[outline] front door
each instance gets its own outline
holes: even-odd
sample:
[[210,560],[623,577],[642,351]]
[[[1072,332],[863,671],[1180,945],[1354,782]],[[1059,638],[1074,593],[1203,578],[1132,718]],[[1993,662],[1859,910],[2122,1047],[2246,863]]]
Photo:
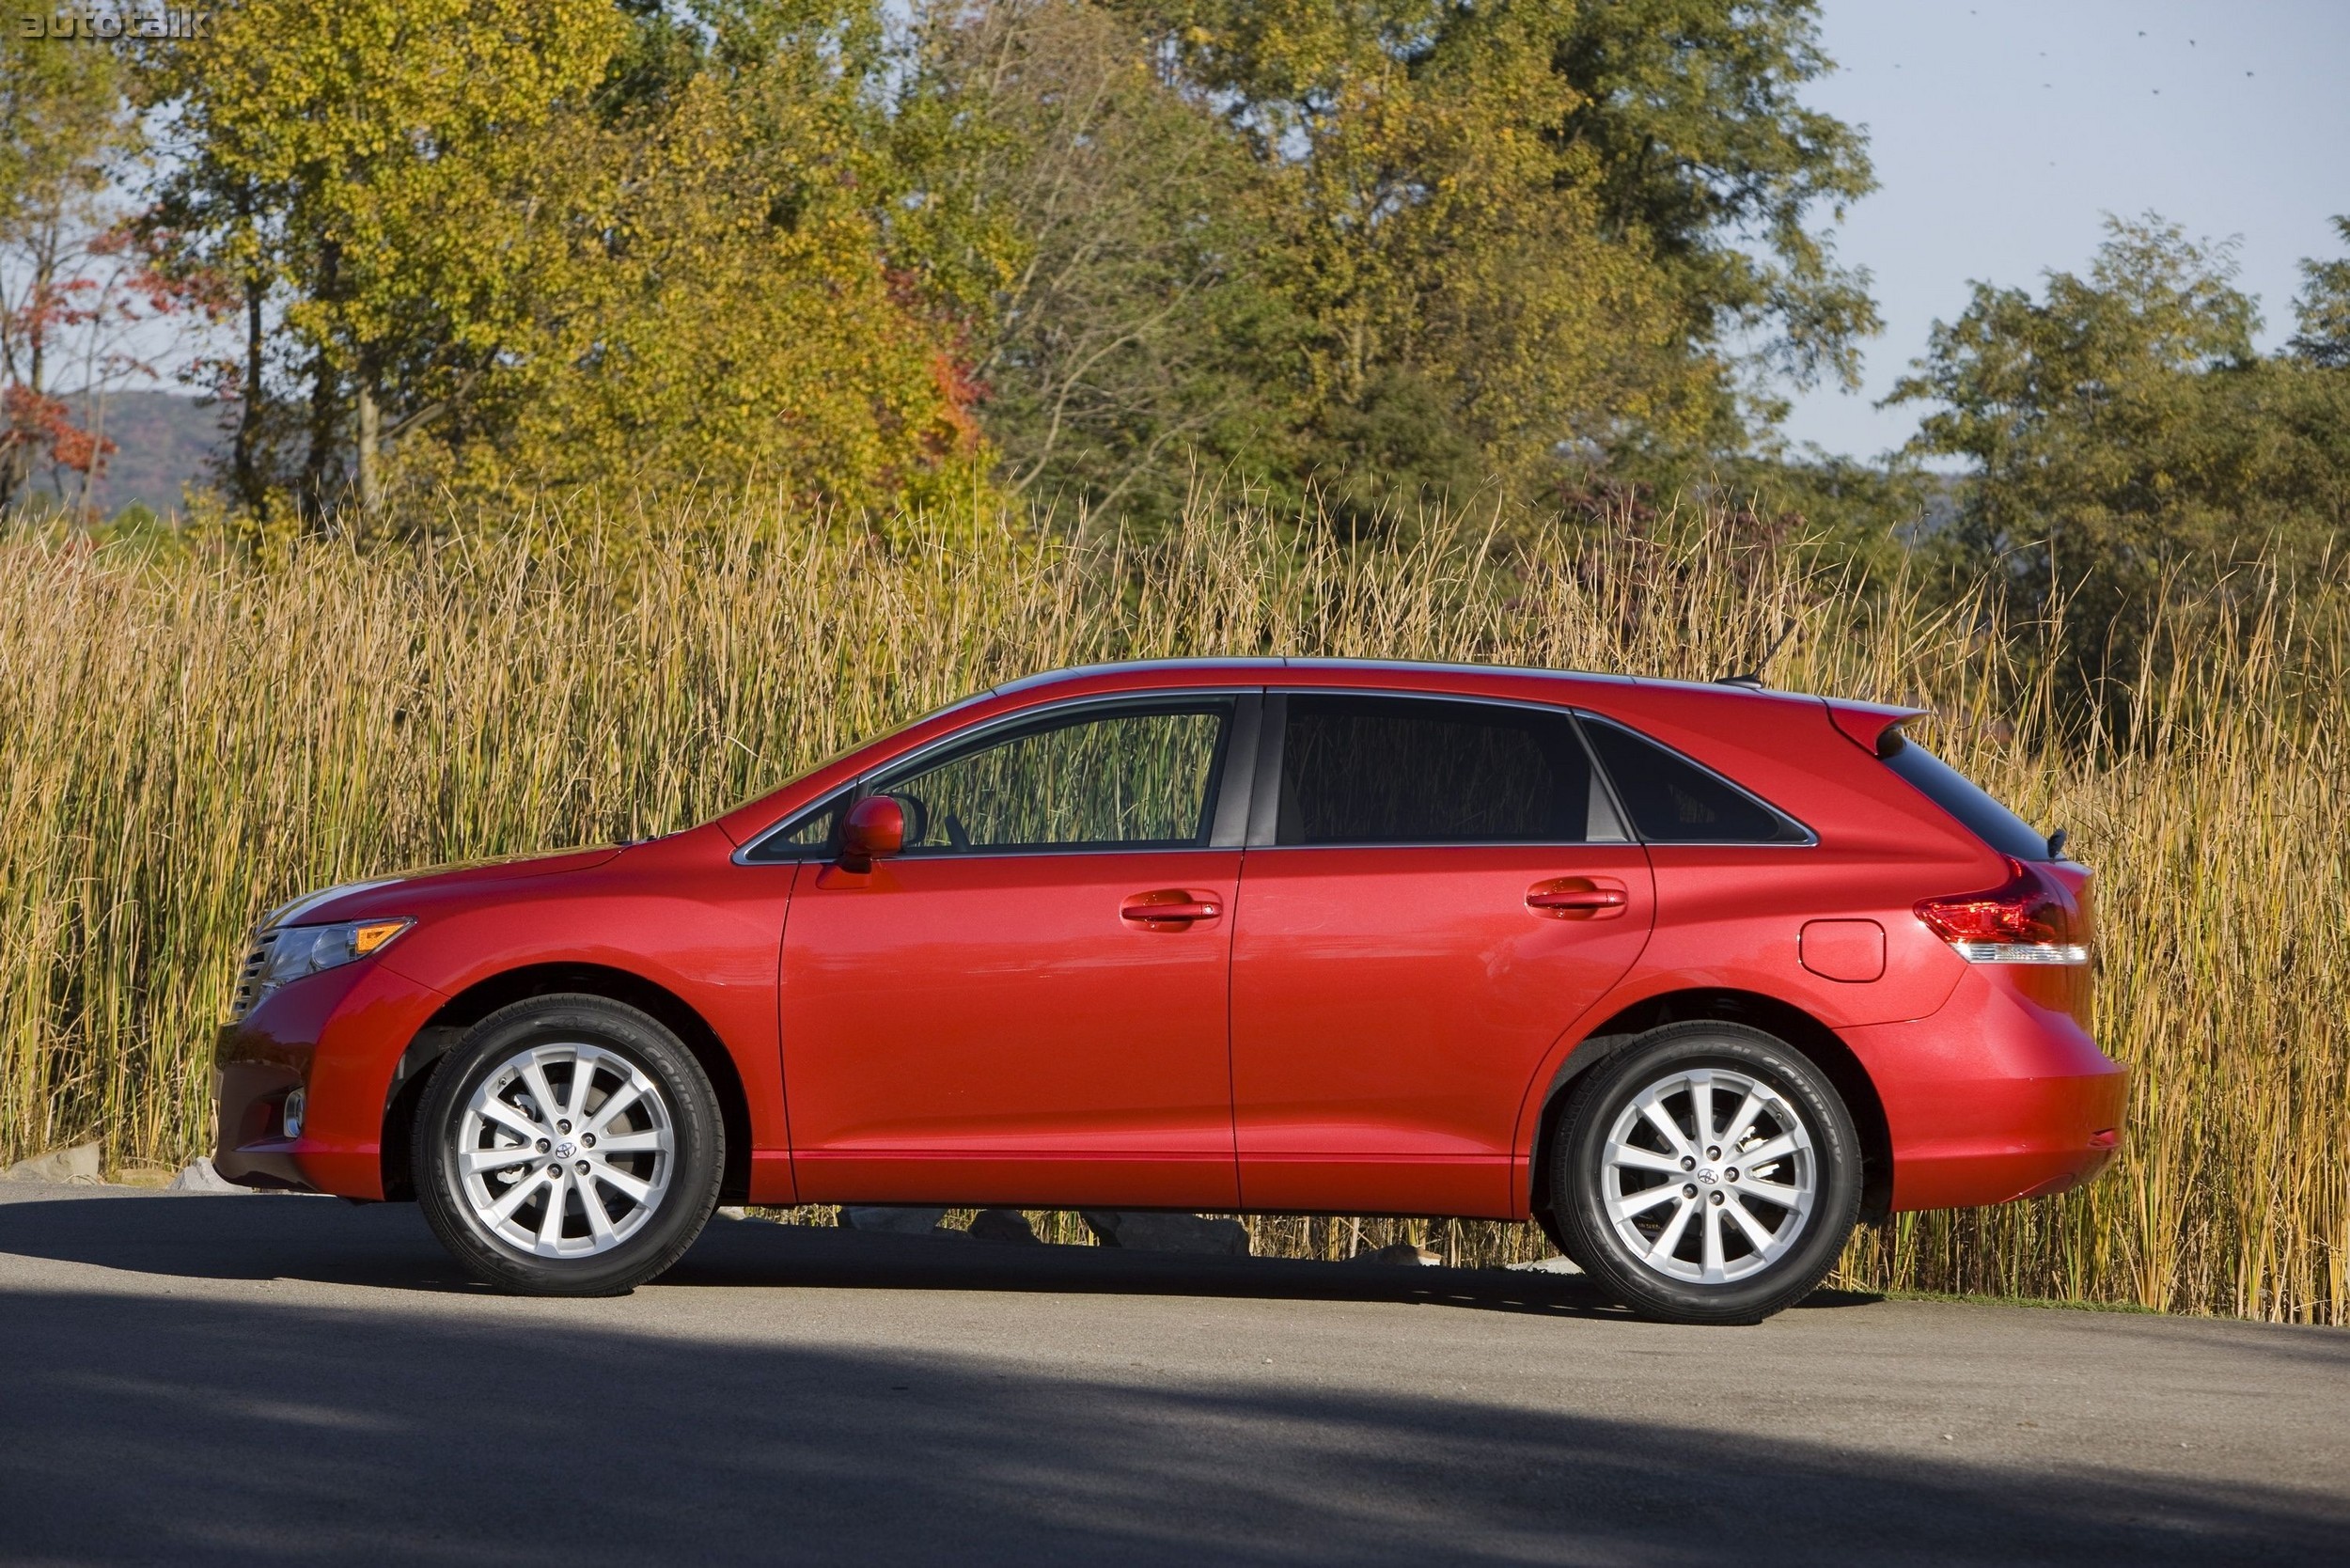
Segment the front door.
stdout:
[[1551,709],[1434,698],[1295,693],[1267,703],[1268,725],[1281,708],[1277,803],[1267,845],[1248,849],[1233,953],[1232,1072],[1243,1202],[1251,1208],[1506,1215],[1518,1208],[1511,1184],[1515,1129],[1529,1080],[1559,1036],[1628,969],[1646,941],[1654,908],[1648,857],[1624,830],[1569,714]]
[[1228,1048],[1229,966],[1240,846],[1214,844],[1214,808],[1240,698],[1206,696],[1061,709],[910,760],[864,786],[897,797],[906,809],[906,849],[858,876],[835,866],[804,870],[786,925],[781,998],[786,1090],[800,1191],[805,1200],[1064,1206],[1078,1203],[1232,1207],[1237,1198]]

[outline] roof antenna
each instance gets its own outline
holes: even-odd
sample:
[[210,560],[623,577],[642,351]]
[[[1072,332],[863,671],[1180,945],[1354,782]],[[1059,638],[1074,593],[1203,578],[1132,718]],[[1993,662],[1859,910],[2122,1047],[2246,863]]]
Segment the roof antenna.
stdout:
[[1753,690],[1764,689],[1763,672],[1772,660],[1790,639],[1797,628],[1799,622],[1791,619],[1750,672],[1727,675],[1716,679],[1714,683],[1730,685]]

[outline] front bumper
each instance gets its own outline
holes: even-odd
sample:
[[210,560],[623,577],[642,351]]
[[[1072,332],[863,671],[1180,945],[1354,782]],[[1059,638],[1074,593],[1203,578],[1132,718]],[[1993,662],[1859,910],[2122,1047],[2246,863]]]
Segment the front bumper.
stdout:
[[[223,1026],[216,1038],[213,1084],[218,1121],[213,1164],[225,1179],[244,1186],[315,1191],[359,1199],[382,1199],[384,1191],[381,1139],[393,1078],[407,1044],[447,999],[443,994],[397,975],[373,959],[296,980],[265,998],[243,1020]],[[306,1113],[301,1137],[284,1137],[285,1098],[297,1087],[306,1088]]]
[[2105,1057],[2072,1013],[2039,1002],[2015,978],[1985,965],[1971,969],[1945,1006],[1928,1019],[1848,1029],[1844,1036],[1870,1074],[1884,1105],[1894,1156],[1893,1209],[1898,1211],[1980,1206],[2064,1191],[2094,1176],[2115,1155],[2125,1113],[2129,1071]]

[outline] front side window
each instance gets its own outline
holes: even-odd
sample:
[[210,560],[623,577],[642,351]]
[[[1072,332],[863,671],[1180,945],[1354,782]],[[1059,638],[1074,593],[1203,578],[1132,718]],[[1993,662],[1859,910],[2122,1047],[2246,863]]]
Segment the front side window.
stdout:
[[905,853],[942,855],[1033,851],[1201,847],[1208,842],[1214,789],[1232,705],[1228,699],[1102,711],[1042,722],[876,780],[872,791],[898,797],[906,812]]
[[1287,697],[1276,842],[1284,845],[1405,844],[1621,841],[1624,837],[1605,796],[1594,789],[1589,758],[1569,714],[1505,705],[1426,698],[1292,694]]
[[1806,829],[1748,792],[1676,752],[1611,721],[1587,715],[1586,733],[1642,839],[1652,843],[1720,843],[1762,844],[1810,842]]

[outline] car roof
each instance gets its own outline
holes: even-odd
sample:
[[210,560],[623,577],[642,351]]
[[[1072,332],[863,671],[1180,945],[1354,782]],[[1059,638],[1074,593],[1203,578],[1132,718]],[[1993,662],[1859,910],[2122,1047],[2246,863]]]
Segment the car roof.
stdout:
[[1198,677],[1223,676],[1262,680],[1286,672],[1323,674],[1354,672],[1371,676],[1426,675],[1543,677],[1609,682],[1634,682],[1635,677],[1584,671],[1460,662],[1266,656],[1231,656],[1105,662],[1048,671],[1002,683],[989,689],[989,695],[1008,696],[1105,678],[1158,674]]

